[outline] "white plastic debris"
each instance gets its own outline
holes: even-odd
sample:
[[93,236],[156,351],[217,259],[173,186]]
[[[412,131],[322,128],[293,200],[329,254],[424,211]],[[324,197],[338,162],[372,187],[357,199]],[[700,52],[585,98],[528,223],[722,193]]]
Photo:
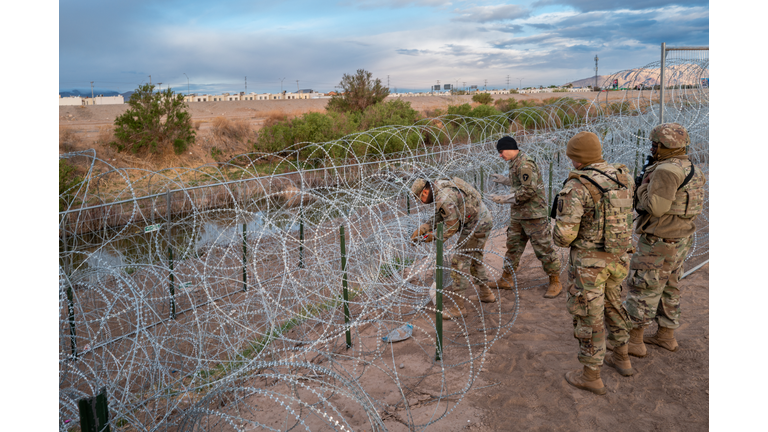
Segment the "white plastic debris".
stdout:
[[413,332],[413,326],[410,324],[406,324],[393,330],[387,335],[381,338],[385,342],[396,342],[404,340],[411,337]]

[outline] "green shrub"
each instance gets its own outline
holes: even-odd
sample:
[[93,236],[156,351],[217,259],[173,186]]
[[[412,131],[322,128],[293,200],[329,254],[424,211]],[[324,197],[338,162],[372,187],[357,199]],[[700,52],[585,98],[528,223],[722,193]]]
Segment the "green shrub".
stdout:
[[128,102],[129,108],[121,115],[116,118],[114,123],[115,127],[114,133],[116,141],[109,143],[119,151],[129,150],[133,153],[137,153],[141,150],[156,151],[158,147],[171,146],[177,154],[184,152],[189,144],[194,143],[195,137],[195,132],[191,123],[191,116],[187,111],[183,95],[174,93],[170,88],[164,91],[154,92],[154,85],[146,84],[139,87],[132,95]]
[[491,95],[488,93],[478,93],[474,95],[473,94],[472,99],[473,101],[479,103],[487,105],[491,103],[492,103],[493,99]]
[[64,211],[71,203],[73,199],[73,193],[76,187],[83,181],[83,177],[77,174],[77,168],[65,159],[59,159],[59,193],[60,197],[59,204],[59,211]]
[[382,102],[389,94],[389,89],[382,86],[381,80],[379,78],[372,80],[372,73],[359,68],[355,75],[350,75],[344,74],[340,83],[340,86],[343,90],[341,95],[333,96],[327,105],[327,111],[344,112],[362,112],[368,107]]
[[515,98],[507,98],[505,99],[497,99],[494,104],[497,109],[502,112],[508,112],[515,109],[519,106]]

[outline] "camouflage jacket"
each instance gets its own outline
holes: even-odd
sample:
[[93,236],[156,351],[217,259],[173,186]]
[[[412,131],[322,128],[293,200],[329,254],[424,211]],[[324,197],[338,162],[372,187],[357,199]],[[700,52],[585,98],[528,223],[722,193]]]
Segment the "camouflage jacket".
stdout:
[[[576,178],[585,175],[598,184],[605,190],[613,190],[619,188],[618,184],[600,173],[595,171],[581,169],[572,171],[558,195],[556,223],[553,232],[553,240],[556,245],[562,247],[573,247],[589,250],[603,250],[605,242],[605,218],[598,214],[595,201],[599,201],[601,195],[593,197],[594,193],[600,194],[596,187],[591,192],[587,186]],[[626,186],[626,214],[623,220],[624,228],[630,238],[632,221],[631,208],[631,199],[634,193],[634,182],[628,174],[627,168],[622,164],[609,164],[604,161],[587,166],[604,172],[619,181]],[[619,169],[626,174],[620,176]]]
[[433,181],[436,190],[433,194],[435,206],[435,214],[426,222],[434,228],[438,222],[444,222],[445,227],[443,236],[446,240],[458,232],[465,230],[474,230],[480,221],[491,218],[490,212],[482,201],[476,198],[480,192],[467,194],[463,192],[450,180],[445,179]]
[[547,206],[544,187],[538,166],[526,153],[520,151],[514,160],[509,161],[509,184],[511,192],[515,194],[515,201],[511,206],[511,219],[519,220],[522,219],[535,219],[547,217]]
[[647,168],[643,182],[637,191],[635,199],[635,206],[639,214],[635,231],[638,234],[649,234],[668,239],[678,239],[690,236],[695,232],[695,217],[703,211],[705,176],[697,166],[694,175],[683,188],[678,189],[686,177],[691,171],[692,165],[687,156],[683,155],[661,161]]

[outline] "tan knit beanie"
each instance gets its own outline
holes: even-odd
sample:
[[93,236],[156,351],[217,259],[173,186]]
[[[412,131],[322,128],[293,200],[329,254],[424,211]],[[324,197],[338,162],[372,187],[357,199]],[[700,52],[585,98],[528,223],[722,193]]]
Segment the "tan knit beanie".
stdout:
[[566,155],[573,161],[586,165],[599,162],[605,162],[602,158],[602,148],[599,139],[595,133],[583,131],[578,133],[570,139],[567,145]]

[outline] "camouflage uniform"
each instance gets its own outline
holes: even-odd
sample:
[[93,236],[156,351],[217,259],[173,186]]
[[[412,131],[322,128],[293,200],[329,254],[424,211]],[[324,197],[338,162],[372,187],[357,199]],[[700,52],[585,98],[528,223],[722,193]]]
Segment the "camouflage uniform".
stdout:
[[[614,348],[628,343],[631,323],[621,303],[621,284],[628,274],[629,257],[627,253],[610,253],[605,251],[605,230],[606,220],[603,209],[599,209],[601,193],[597,188],[584,184],[578,177],[587,176],[606,190],[618,190],[625,196],[626,212],[622,223],[626,224],[627,245],[631,245],[631,199],[634,187],[626,167],[620,164],[610,165],[602,161],[572,171],[558,195],[556,224],[553,233],[554,243],[561,247],[570,247],[566,306],[573,319],[574,337],[579,340],[579,362],[593,369],[603,364],[606,346],[604,323],[609,330],[608,338]],[[619,180],[627,189],[622,188],[602,174],[584,168],[596,168]],[[619,169],[625,174],[620,176]]]
[[513,269],[517,269],[526,244],[530,240],[536,256],[541,262],[544,270],[548,275],[558,275],[560,271],[560,263],[552,242],[543,185],[538,167],[535,162],[522,151],[515,158],[509,162],[509,179],[504,184],[510,187],[515,196],[515,202],[511,204],[510,223],[506,233],[506,245],[507,251],[504,258],[510,262]]
[[467,185],[471,190],[465,192],[460,189],[453,180],[435,180],[433,185],[435,208],[435,213],[427,223],[433,227],[440,222],[444,222],[444,239],[446,240],[458,232],[460,235],[457,241],[457,249],[451,259],[453,287],[453,291],[463,293],[472,284],[465,275],[472,275],[475,280],[487,285],[488,279],[483,262],[483,252],[492,224],[492,216],[480,198],[479,192]]
[[[635,231],[639,236],[636,254],[632,256],[628,281],[629,292],[625,301],[625,306],[633,322],[641,327],[646,327],[655,319],[661,328],[674,329],[680,327],[680,294],[678,283],[683,271],[683,263],[691,248],[696,216],[702,212],[706,179],[700,169],[696,168],[688,183],[680,188],[693,167],[686,154],[679,154],[655,163],[646,169],[642,185],[638,188],[635,200],[635,206],[639,214]],[[681,149],[688,145],[687,131],[684,135],[674,135],[666,124],[654,128],[649,139],[657,142],[666,141],[665,146]]]

